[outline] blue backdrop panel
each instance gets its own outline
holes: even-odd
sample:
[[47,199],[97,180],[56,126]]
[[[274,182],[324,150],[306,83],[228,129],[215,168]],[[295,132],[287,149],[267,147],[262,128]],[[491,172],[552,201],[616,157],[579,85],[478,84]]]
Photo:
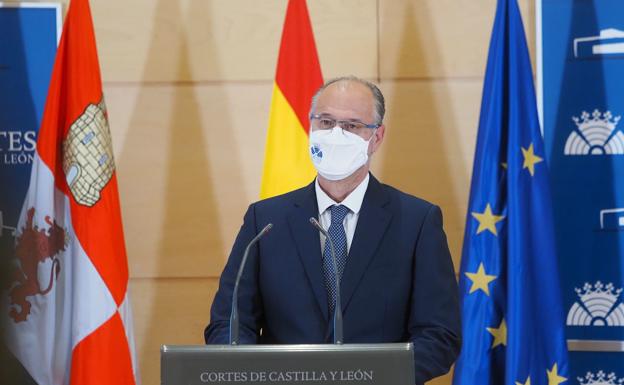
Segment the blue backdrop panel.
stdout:
[[36,143],[36,137],[42,115],[56,51],[60,16],[60,4],[38,4],[33,6],[18,4],[0,6],[0,256],[7,258],[12,252],[14,239],[12,230],[15,228],[29,181],[30,171]]
[[[624,48],[624,2],[620,0],[538,0],[538,20],[542,33],[539,42],[542,46],[538,66],[541,70],[542,105],[544,135],[551,175],[557,242],[565,309],[567,313],[566,330],[568,339],[587,341],[594,340],[624,340],[624,182]],[[624,353],[571,353],[572,383],[594,383],[585,378],[586,373],[614,372],[618,379],[624,377]]]

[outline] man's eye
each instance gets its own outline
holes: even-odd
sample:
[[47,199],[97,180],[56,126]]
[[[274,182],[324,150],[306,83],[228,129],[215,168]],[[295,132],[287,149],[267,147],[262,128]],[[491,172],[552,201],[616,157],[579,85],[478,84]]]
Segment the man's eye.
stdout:
[[319,123],[320,128],[328,129],[333,127],[335,123],[332,119],[321,119],[320,118]]
[[341,126],[344,130],[351,131],[355,131],[359,128],[357,124],[348,122],[344,122]]

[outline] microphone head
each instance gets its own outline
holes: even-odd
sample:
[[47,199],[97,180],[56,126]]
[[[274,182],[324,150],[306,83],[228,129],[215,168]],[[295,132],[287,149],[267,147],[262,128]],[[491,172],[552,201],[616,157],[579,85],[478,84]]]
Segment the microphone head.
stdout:
[[317,229],[321,227],[320,224],[316,218],[312,217],[311,218],[310,216],[309,221],[313,226],[317,228]]
[[271,223],[267,224],[261,231],[261,232],[263,235],[267,233],[268,232],[270,231],[273,226],[273,224]]

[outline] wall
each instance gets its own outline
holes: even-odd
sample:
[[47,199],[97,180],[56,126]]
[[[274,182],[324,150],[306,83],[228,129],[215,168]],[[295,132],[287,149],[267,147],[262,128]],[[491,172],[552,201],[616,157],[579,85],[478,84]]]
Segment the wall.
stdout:
[[[270,100],[286,0],[91,0],[115,151],[131,275],[137,351],[143,384],[159,384],[159,348],[161,344],[201,344],[220,273],[247,206],[258,197]],[[496,0],[308,0],[309,8],[324,78],[351,73],[378,82],[387,99],[387,135],[381,151],[373,159],[373,173],[387,183],[441,205],[445,216],[445,225],[456,268],[459,262],[486,57]],[[531,46],[534,40],[534,3],[529,0],[519,1]],[[431,383],[450,384],[450,375]]]

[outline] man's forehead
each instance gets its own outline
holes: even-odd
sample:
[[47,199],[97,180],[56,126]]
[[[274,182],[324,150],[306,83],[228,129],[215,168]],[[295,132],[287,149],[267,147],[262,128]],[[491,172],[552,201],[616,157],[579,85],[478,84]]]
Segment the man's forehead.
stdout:
[[370,119],[374,113],[374,98],[371,90],[365,84],[353,81],[345,80],[331,84],[320,93],[317,106],[317,113],[326,112],[331,112],[331,110],[349,112],[355,112],[363,118]]
[[329,93],[341,94],[345,94],[365,97],[372,98],[373,96],[372,92],[369,87],[362,83],[357,81],[351,80],[341,80],[327,86],[322,92],[321,95]]

